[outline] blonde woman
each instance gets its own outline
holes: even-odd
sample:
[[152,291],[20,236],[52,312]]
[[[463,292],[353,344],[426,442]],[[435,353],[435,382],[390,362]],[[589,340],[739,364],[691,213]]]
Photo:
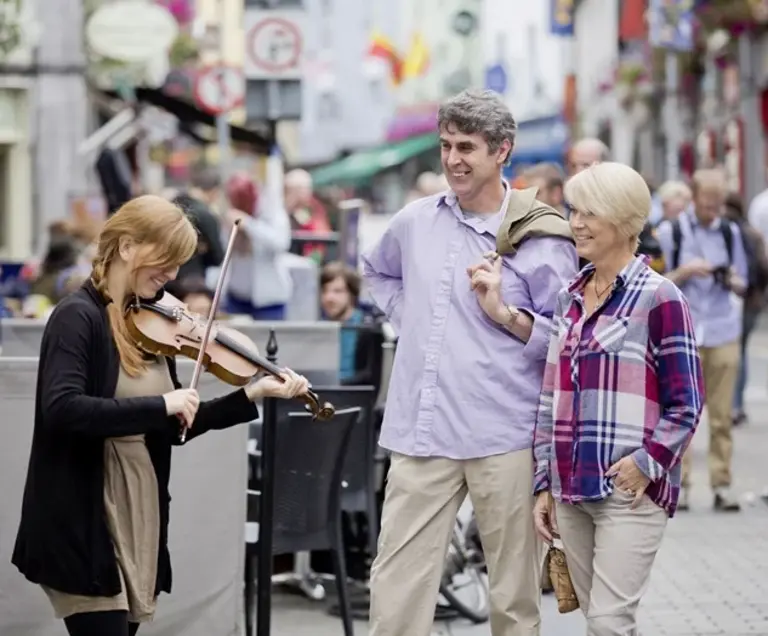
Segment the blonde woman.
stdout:
[[195,390],[180,389],[174,360],[147,357],[129,338],[124,316],[127,303],[134,297],[152,298],[163,293],[163,287],[197,250],[197,232],[181,209],[161,197],[145,196],[129,201],[107,221],[100,234],[90,280],[56,307],[46,326],[40,352],[33,440],[19,530],[12,560],[27,579],[42,586],[59,618],[63,618],[70,636],[127,636],[135,634],[140,623],[153,618],[158,593],[170,591],[171,569],[167,543],[171,449],[178,439],[180,418],[189,429],[188,440],[207,431],[253,420],[258,415],[254,402],[267,395],[290,398],[306,390],[307,380],[293,374],[285,375],[285,384],[266,378],[221,398],[201,403]]
[[556,531],[561,537],[578,600],[586,617],[588,636],[636,636],[636,609],[649,581],[651,569],[669,517],[674,514],[680,487],[681,460],[699,422],[702,406],[703,380],[688,307],[678,287],[649,267],[643,257],[635,256],[638,237],[648,217],[651,195],[642,177],[626,165],[608,162],[591,166],[568,180],[564,193],[571,209],[570,222],[579,256],[590,262],[558,297],[535,434],[535,524],[540,535],[550,543]]

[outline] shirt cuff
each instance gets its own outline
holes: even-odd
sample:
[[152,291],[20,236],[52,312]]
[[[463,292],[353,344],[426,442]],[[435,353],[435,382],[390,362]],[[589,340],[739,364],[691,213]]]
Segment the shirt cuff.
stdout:
[[663,476],[666,471],[662,465],[650,456],[644,448],[641,448],[634,451],[631,456],[638,468],[651,482],[655,482]]
[[550,490],[550,482],[548,474],[546,472],[537,473],[534,477],[534,482],[533,495],[537,495],[541,492]]
[[551,333],[551,320],[530,311],[526,309],[518,308],[518,311],[527,315],[532,322],[531,334],[528,340],[524,345],[522,351],[522,355],[528,359],[534,361],[546,361],[547,354]]

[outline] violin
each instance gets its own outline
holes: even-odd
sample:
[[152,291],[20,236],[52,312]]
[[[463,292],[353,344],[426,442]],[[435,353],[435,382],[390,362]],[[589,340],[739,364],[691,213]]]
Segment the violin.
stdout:
[[[200,353],[206,325],[203,318],[190,312],[185,304],[166,292],[159,301],[148,302],[138,299],[127,308],[126,321],[130,335],[141,349],[152,355],[173,357],[179,355],[196,360]],[[234,329],[214,322],[207,345],[204,349],[203,368],[225,383],[234,386],[245,386],[261,371],[279,378],[284,370],[261,356],[257,346],[251,339]],[[315,418],[325,421],[334,415],[336,409],[328,403],[321,403],[319,397],[312,390],[298,397],[304,401]]]
[[[190,388],[196,388],[203,368],[228,385],[239,386],[246,385],[258,374],[263,372],[280,379],[285,371],[260,355],[257,345],[248,337],[232,328],[221,324],[214,320],[219,304],[222,284],[231,255],[240,221],[234,224],[225,256],[210,313],[207,319],[191,312],[183,302],[166,292],[160,298],[149,301],[137,298],[127,306],[125,317],[129,333],[139,347],[148,354],[159,356],[182,356],[197,360]],[[328,420],[335,415],[335,407],[328,402],[321,402],[317,394],[309,390],[305,394],[298,396],[315,419]],[[186,428],[182,428],[181,437],[182,444],[186,437]]]

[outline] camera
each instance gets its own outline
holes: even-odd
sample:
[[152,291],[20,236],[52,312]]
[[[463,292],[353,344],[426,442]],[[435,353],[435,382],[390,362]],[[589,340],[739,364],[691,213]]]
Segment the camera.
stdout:
[[712,271],[712,274],[716,283],[728,289],[730,288],[729,282],[730,272],[728,266],[723,265],[716,268]]

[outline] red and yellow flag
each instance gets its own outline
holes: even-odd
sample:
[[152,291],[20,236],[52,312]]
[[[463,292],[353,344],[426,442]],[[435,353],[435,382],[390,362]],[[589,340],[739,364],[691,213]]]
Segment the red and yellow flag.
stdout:
[[372,35],[370,44],[367,56],[384,60],[389,65],[391,78],[394,84],[399,84],[402,80],[403,62],[394,45],[390,39],[379,31],[375,31]]
[[419,77],[427,72],[429,65],[429,51],[424,37],[420,32],[416,32],[412,38],[411,45],[403,63],[402,74],[404,80]]

